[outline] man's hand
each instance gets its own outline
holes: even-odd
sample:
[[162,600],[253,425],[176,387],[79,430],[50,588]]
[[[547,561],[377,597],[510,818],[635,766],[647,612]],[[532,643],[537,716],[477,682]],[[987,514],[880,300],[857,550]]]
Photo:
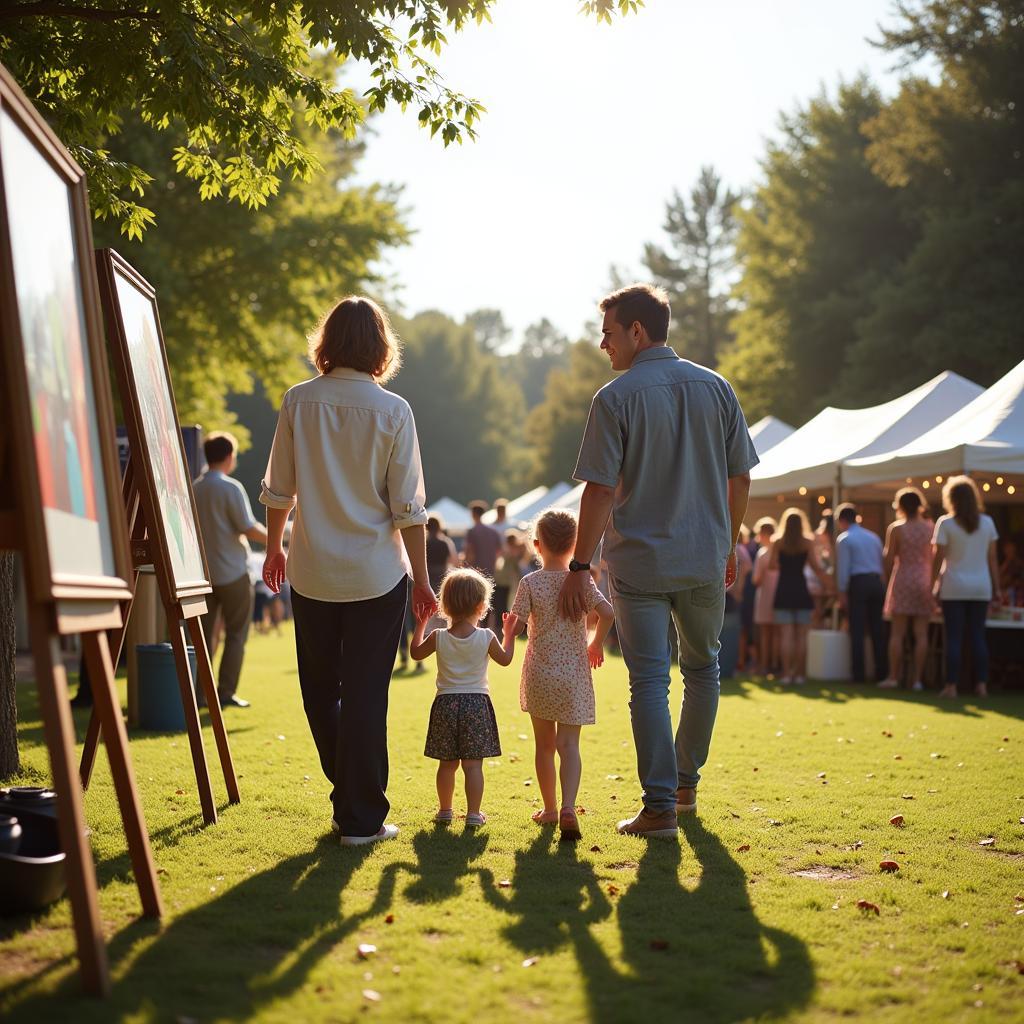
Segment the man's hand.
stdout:
[[734,546],[727,561],[725,572],[725,586],[726,590],[730,589],[735,583],[737,578],[737,558]]
[[588,588],[589,578],[589,573],[582,571],[569,573],[560,591],[559,598],[559,606],[561,617],[571,621],[575,621],[583,617],[586,611],[586,603],[585,596]]
[[263,567],[263,580],[274,595],[279,593],[285,580],[286,566],[286,557],[283,551],[279,550],[273,553],[268,550]]
[[414,617],[419,621],[425,621],[437,613],[438,606],[436,596],[428,582],[414,582],[412,601]]
[[604,661],[604,650],[603,645],[594,640],[588,646],[588,658],[591,669],[596,669],[602,666]]

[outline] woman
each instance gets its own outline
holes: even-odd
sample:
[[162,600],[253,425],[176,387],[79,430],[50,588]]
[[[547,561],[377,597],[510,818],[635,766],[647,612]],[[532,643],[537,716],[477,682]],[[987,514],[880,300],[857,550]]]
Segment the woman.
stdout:
[[981,697],[987,696],[988,656],[985,634],[985,624],[989,602],[1000,597],[996,553],[997,531],[991,518],[983,513],[981,500],[976,484],[966,475],[949,478],[943,489],[943,504],[947,514],[940,517],[935,526],[933,541],[933,581],[938,581],[938,592],[942,605],[946,639],[947,683],[939,696],[956,698],[960,672],[964,632],[971,646],[976,682],[975,693]]
[[[406,610],[408,574],[412,573],[414,606],[430,615],[437,609],[426,568],[424,488],[415,423],[407,402],[382,387],[400,368],[400,345],[384,312],[370,299],[353,296],[340,301],[326,316],[310,340],[310,358],[320,374],[291,388],[284,397],[261,495],[267,511],[268,542],[263,574],[268,587],[277,593],[286,577],[291,583],[299,677],[303,704],[324,773],[332,784],[333,824],[346,846],[393,838],[399,830],[384,822],[390,806],[385,794],[388,779],[387,718],[388,690]],[[293,505],[296,513],[287,559],[282,548],[283,530]]]
[[883,614],[891,623],[889,654],[890,673],[888,678],[878,683],[879,689],[898,689],[903,675],[904,642],[909,624],[914,639],[913,690],[923,691],[922,677],[927,651],[927,631],[934,604],[932,592],[931,553],[932,524],[922,515],[927,506],[922,492],[913,487],[904,487],[897,492],[894,503],[899,518],[888,527],[883,555],[885,573],[889,580]]
[[758,673],[771,679],[777,663],[776,629],[774,623],[774,601],[778,572],[769,568],[771,541],[777,529],[776,521],[770,517],[764,517],[754,525],[759,547],[755,558],[752,577],[756,590],[754,601],[754,623],[756,628],[758,652]]
[[[822,511],[820,520],[814,534],[814,544],[820,566],[825,573],[832,577],[834,566],[834,520],[832,510],[827,508]],[[816,629],[825,628],[832,600],[831,596],[821,584],[819,579],[808,566],[804,572],[814,604],[814,610],[812,616],[812,628]]]
[[774,621],[779,634],[783,672],[782,683],[802,685],[806,680],[807,636],[814,606],[805,575],[805,567],[809,565],[824,590],[828,586],[829,578],[820,565],[814,540],[806,514],[800,509],[790,508],[783,514],[782,530],[773,537],[770,550],[769,569],[778,571],[778,576],[774,599]]

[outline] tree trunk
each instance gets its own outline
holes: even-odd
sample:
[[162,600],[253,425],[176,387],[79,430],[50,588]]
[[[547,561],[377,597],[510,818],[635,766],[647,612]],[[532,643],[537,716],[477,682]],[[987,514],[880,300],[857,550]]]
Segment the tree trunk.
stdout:
[[0,779],[5,779],[15,774],[20,767],[17,733],[17,718],[15,664],[16,644],[14,555],[10,552],[0,552]]

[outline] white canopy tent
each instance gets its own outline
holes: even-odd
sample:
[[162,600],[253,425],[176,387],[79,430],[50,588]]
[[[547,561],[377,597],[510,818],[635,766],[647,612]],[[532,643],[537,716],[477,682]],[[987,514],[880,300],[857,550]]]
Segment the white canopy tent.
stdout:
[[549,489],[545,489],[543,494],[532,502],[517,509],[515,513],[509,512],[508,519],[518,527],[523,528],[539,513],[549,507],[557,505],[558,501],[572,489],[572,484],[565,482],[560,482]]
[[795,428],[774,416],[769,416],[764,417],[749,427],[749,433],[759,457],[763,457],[766,453],[795,432]]
[[440,519],[446,532],[460,534],[464,533],[473,525],[472,515],[468,508],[448,497],[443,497],[426,509],[428,516],[435,516]]
[[[507,519],[511,522],[515,521],[523,509],[527,508],[542,498],[550,490],[545,486],[538,486],[508,502],[506,510]],[[482,517],[482,521],[486,524],[493,525],[497,517],[496,511],[492,508],[485,512]]]
[[852,486],[900,479],[964,472],[1024,474],[1024,360],[995,384],[932,429],[902,446],[895,446],[883,452],[850,459],[843,466],[843,482]]
[[982,393],[982,387],[957,374],[946,371],[905,395],[884,404],[864,409],[843,409],[828,407],[770,450],[760,464],[752,470],[751,498],[798,492],[801,487],[811,490],[837,489],[847,483],[842,466],[850,459],[874,456],[903,447],[946,420]]

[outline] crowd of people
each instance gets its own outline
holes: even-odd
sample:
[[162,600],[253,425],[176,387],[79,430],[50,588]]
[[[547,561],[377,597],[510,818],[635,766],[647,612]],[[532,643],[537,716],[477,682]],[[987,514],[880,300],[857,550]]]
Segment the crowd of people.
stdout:
[[853,503],[824,511],[813,534],[805,512],[791,507],[777,521],[766,516],[742,534],[737,549],[739,567],[736,602],[741,610],[740,664],[747,671],[786,684],[804,684],[806,677],[808,630],[842,623],[851,637],[851,677],[856,683],[867,680],[866,647],[870,643],[874,678],[880,688],[923,690],[930,623],[941,617],[945,627],[945,654],[941,697],[955,698],[960,687],[965,643],[970,648],[976,695],[985,696],[989,679],[985,624],[990,607],[1006,598],[1013,602],[1024,581],[1024,567],[1014,539],[1004,541],[1002,562],[997,559],[998,534],[992,518],[984,513],[978,486],[967,476],[948,478],[943,489],[943,514],[935,521],[922,490],[908,486],[897,491],[892,505],[896,515],[883,539],[863,525]]

